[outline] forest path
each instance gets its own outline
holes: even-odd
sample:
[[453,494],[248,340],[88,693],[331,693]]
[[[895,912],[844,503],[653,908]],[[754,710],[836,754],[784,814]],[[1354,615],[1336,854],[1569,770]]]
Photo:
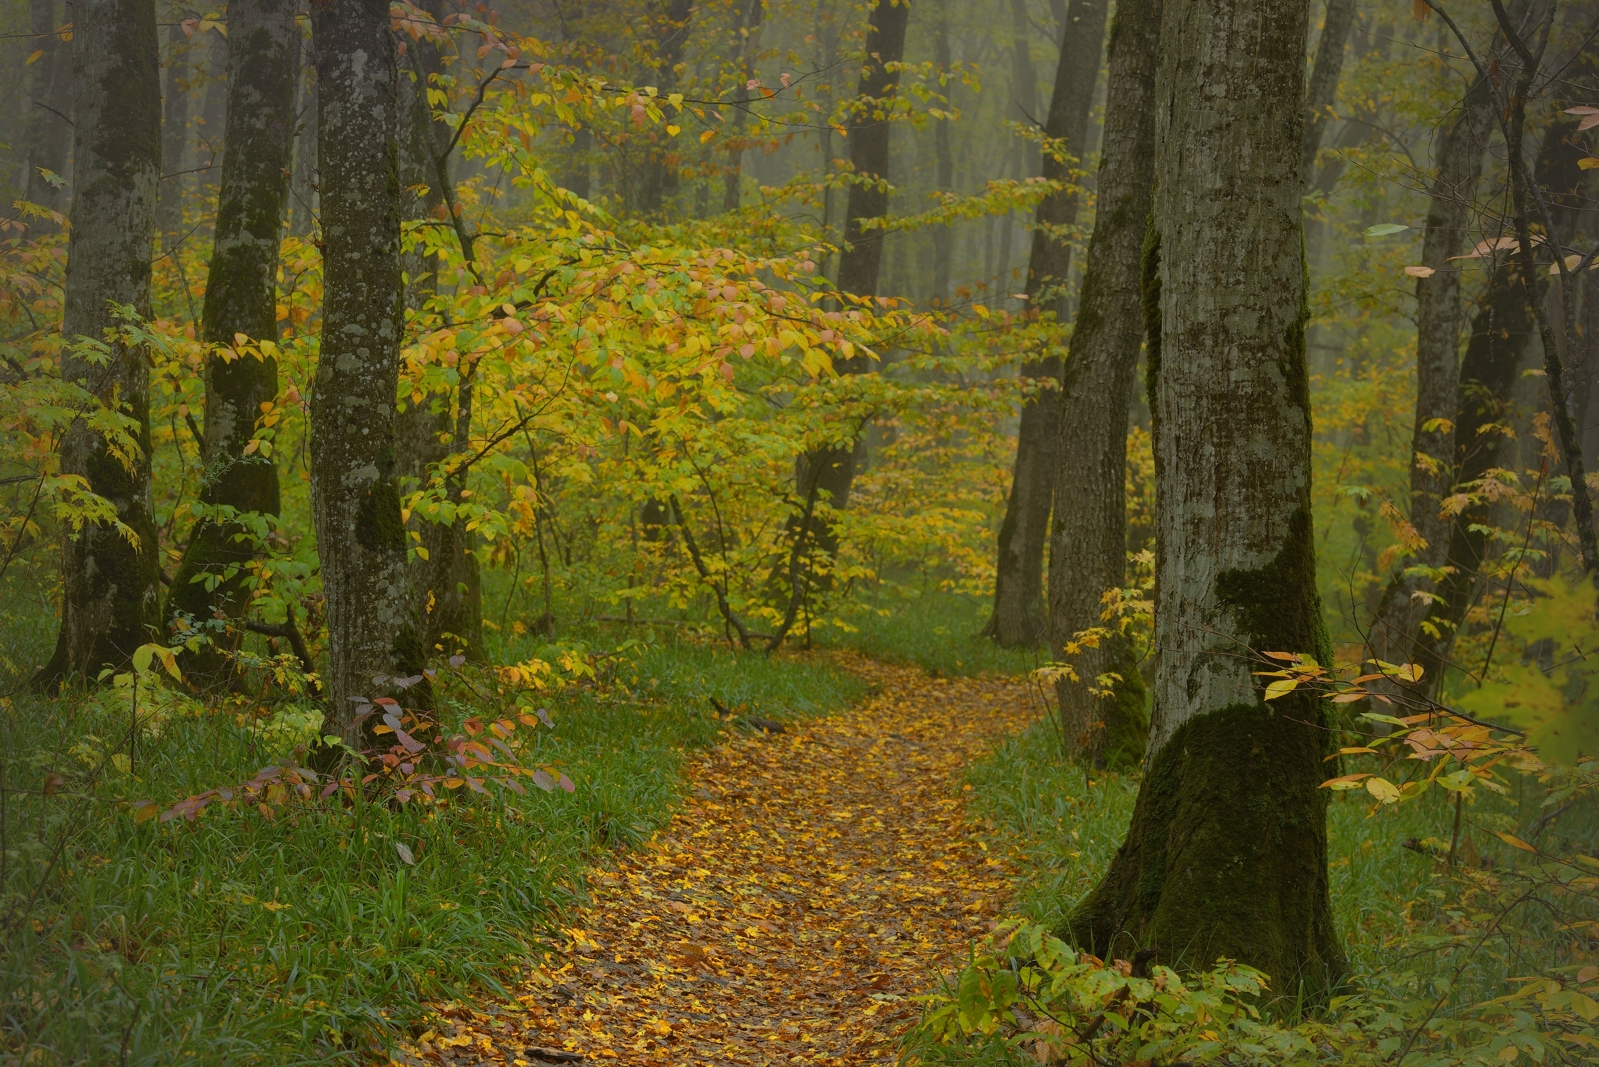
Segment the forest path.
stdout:
[[574,1062],[682,1067],[797,1064],[892,1064],[899,1036],[919,1013],[912,998],[957,962],[1006,901],[1012,874],[1001,857],[988,854],[966,821],[961,776],[965,766],[1038,716],[1025,678],[934,678],[919,669],[842,656],[837,662],[874,685],[865,701],[836,715],[789,725],[785,732],[741,738],[690,755],[685,770],[691,789],[685,808],[646,847],[618,855],[616,868],[598,873],[592,902],[575,916],[566,955],[529,980],[514,1001],[454,1006],[418,1047],[422,1060],[449,1064]]

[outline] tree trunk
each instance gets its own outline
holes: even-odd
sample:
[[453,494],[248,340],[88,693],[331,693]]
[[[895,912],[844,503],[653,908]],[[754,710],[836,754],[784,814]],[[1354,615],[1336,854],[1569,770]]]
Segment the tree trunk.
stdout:
[[[955,232],[950,224],[935,226],[932,232],[934,251],[932,301],[947,303],[950,296],[950,284]],[[936,13],[933,23],[935,65],[943,81],[941,89],[946,99],[944,110],[953,110],[955,79],[948,76],[952,66],[948,29],[948,0],[937,0]],[[937,189],[941,192],[953,192],[954,172],[949,119],[937,119],[933,130]]]
[[[1012,108],[1006,117],[1014,121],[1033,123],[1038,119],[1037,93],[1037,77],[1032,64],[1030,49],[1031,29],[1026,0],[1010,0],[1012,31]],[[1041,165],[1041,153],[1035,141],[1020,141],[1024,174],[1038,173]],[[1096,67],[1099,59],[1096,49],[1094,60]]]
[[743,83],[734,93],[739,106],[735,107],[732,120],[733,128],[729,153],[728,169],[725,175],[723,211],[737,211],[740,205],[741,166],[744,149],[743,135],[747,120],[746,106],[749,99],[748,82],[756,77],[760,34],[765,14],[765,0],[741,0],[740,21],[736,28],[741,37],[740,45],[743,61],[741,72]]
[[[843,240],[836,283],[839,291],[857,296],[876,296],[885,231],[863,228],[865,220],[887,217],[889,196],[888,177],[891,123],[887,117],[898,88],[899,72],[891,67],[902,61],[909,14],[909,0],[876,0],[870,10],[863,61],[847,140],[853,173],[862,180],[849,186]],[[848,441],[808,451],[796,465],[799,500],[823,499],[835,510],[845,510],[862,446],[858,435]],[[808,526],[813,545],[829,556],[837,551],[837,535],[825,517],[814,515]],[[867,369],[867,356],[857,356],[835,362],[839,374],[859,374]],[[791,530],[799,531],[802,525],[790,522]]]
[[[474,660],[482,657],[481,582],[473,535],[465,529],[465,519],[440,523],[413,512],[412,527],[420,536],[419,552],[409,565],[411,617],[426,657],[438,650],[449,656],[462,651]],[[448,202],[444,183],[450,181],[448,161],[439,159],[453,136],[449,124],[435,119],[425,97],[425,88],[444,68],[436,45],[425,38],[410,44],[410,71],[400,79],[401,185],[406,191],[426,187],[425,195],[405,194],[405,213],[410,219],[428,218]],[[399,476],[424,487],[453,454],[464,453],[470,430],[471,381],[464,378],[454,398],[447,390],[408,402],[398,421]],[[437,290],[438,265],[418,250],[405,258],[407,308],[425,321],[438,322],[425,306]],[[449,476],[445,485],[452,504],[461,504],[465,475]],[[442,3],[424,4],[437,19],[443,16]]]
[[163,175],[158,192],[157,229],[164,250],[175,248],[181,234],[185,163],[188,132],[187,40],[180,23],[174,22],[168,29],[163,95],[163,110],[161,134]]
[[[656,88],[662,101],[675,90],[677,79],[677,66],[681,61],[694,9],[692,0],[666,0],[657,31],[656,51],[653,61]],[[639,210],[646,218],[658,219],[661,215],[666,198],[677,190],[677,174],[669,139],[661,143],[655,140],[655,131],[650,131],[639,187]]]
[[[65,284],[63,334],[100,340],[113,321],[110,303],[130,305],[144,317],[150,314],[151,254],[160,159],[160,83],[154,0],[78,0],[74,13],[77,30],[73,52],[75,181]],[[64,543],[62,618],[56,651],[34,681],[42,686],[75,676],[92,680],[103,666],[122,667],[136,647],[152,639],[159,616],[158,536],[151,509],[149,399],[149,367],[143,350],[113,344],[109,365],[94,366],[69,352],[63,360],[63,378],[82,382],[105,403],[115,401],[136,421],[140,450],[125,467],[81,419],[72,425],[61,444],[62,472],[85,477],[91,490],[114,504],[118,517],[138,538],[135,546],[112,526],[88,525]]]
[[[1057,459],[1061,365],[1060,355],[1050,350],[1022,365],[1021,375],[1041,382],[1041,392],[1022,404],[1012,485],[998,539],[994,611],[984,631],[1006,647],[1035,645],[1045,637],[1046,625],[1043,604],[1043,563]],[[1108,0],[1074,0],[1070,9],[1044,133],[1065,142],[1067,151],[1081,157],[1087,137],[1089,117],[1105,33]],[[1075,222],[1079,199],[1069,190],[1047,196],[1038,207],[1027,276],[1027,315],[1063,314],[1072,247],[1058,233]],[[1069,182],[1071,168],[1046,153],[1042,163],[1043,178]]]
[[1303,100],[1306,0],[1164,0],[1157,96],[1157,160],[1148,292],[1160,324],[1148,354],[1158,497],[1156,646],[1159,650],[1148,758],[1128,834],[1104,879],[1066,921],[1076,941],[1107,959],[1153,945],[1167,965],[1207,968],[1221,955],[1265,971],[1277,996],[1322,1003],[1348,970],[1333,930],[1328,886],[1323,758],[1329,750],[1323,701],[1307,692],[1266,703],[1251,651],[1284,651],[1331,659],[1316,588],[1310,485],[1311,433],[1304,331],[1307,314],[1300,211],[1303,111],[1280,103]]
[[207,73],[208,78],[202,99],[198,148],[196,154],[198,199],[202,217],[206,216],[218,202],[219,188],[226,124],[228,53],[228,41],[221,31],[213,30],[203,39],[203,58],[200,64]]
[[317,182],[317,128],[318,98],[314,64],[307,63],[302,65],[302,76],[297,111],[298,130],[293,150],[294,160],[290,196],[289,233],[296,237],[309,238],[315,230],[318,207]]
[[[1126,572],[1126,437],[1143,331],[1141,308],[1141,250],[1148,227],[1155,164],[1154,97],[1160,26],[1159,0],[1120,0],[1109,44],[1107,104],[1096,213],[1062,387],[1049,591],[1052,650],[1058,660],[1072,635],[1101,625],[1102,593],[1123,584]],[[1080,681],[1056,686],[1064,736],[1076,755],[1119,767],[1135,766],[1141,760],[1148,725],[1144,687],[1129,642],[1117,633],[1074,658]],[[1121,676],[1107,697],[1095,696],[1096,680],[1110,672]]]
[[[42,53],[30,68],[29,88],[31,107],[24,133],[27,159],[23,198],[44,208],[60,212],[64,204],[64,191],[57,182],[64,182],[71,128],[68,116],[71,110],[73,52],[69,43],[63,43],[55,32],[58,26],[54,0],[33,0],[30,4],[31,48]],[[54,231],[54,224],[42,219],[29,224],[38,232]],[[54,183],[44,172],[56,176]]]
[[1306,120],[1303,145],[1302,174],[1307,182],[1312,173],[1316,156],[1320,148],[1324,130],[1336,98],[1346,46],[1355,20],[1356,0],[1327,0],[1323,27],[1313,65],[1306,97]]
[[311,459],[312,499],[326,603],[328,654],[325,690],[331,725],[353,744],[361,741],[350,696],[375,696],[375,676],[414,672],[422,661],[420,642],[409,622],[406,597],[406,541],[396,475],[396,390],[404,319],[400,259],[401,194],[397,156],[398,106],[396,53],[385,0],[313,0],[311,11],[318,87],[318,154],[325,271],[321,350],[313,386]]
[[1368,634],[1370,655],[1389,662],[1407,660],[1436,585],[1433,575],[1445,564],[1449,549],[1451,520],[1439,511],[1455,480],[1454,448],[1445,426],[1461,409],[1459,340],[1461,316],[1460,269],[1449,262],[1464,251],[1493,116],[1490,85],[1480,80],[1468,92],[1459,112],[1438,148],[1438,170],[1431,186],[1421,264],[1435,272],[1417,280],[1417,394],[1413,426],[1408,518],[1426,544],[1391,577]]
[[[227,104],[219,204],[203,312],[203,340],[212,345],[234,345],[237,334],[256,341],[277,341],[276,284],[280,237],[287,200],[300,43],[295,0],[231,0],[228,11],[230,34]],[[270,456],[247,452],[263,405],[278,396],[277,359],[209,352],[205,362],[204,478],[199,497],[203,505],[276,516],[281,506],[278,468]],[[229,653],[238,647],[249,607],[245,568],[257,552],[246,525],[221,514],[200,520],[190,538],[167,599],[165,614],[169,625],[182,621],[203,629],[213,620],[226,620],[225,629],[211,633],[213,644],[186,656],[185,671],[201,682],[225,679],[231,672]]]

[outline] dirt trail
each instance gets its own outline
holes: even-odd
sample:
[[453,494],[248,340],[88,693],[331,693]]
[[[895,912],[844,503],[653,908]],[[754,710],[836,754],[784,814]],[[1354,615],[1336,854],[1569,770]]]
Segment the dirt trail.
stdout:
[[845,713],[792,726],[783,733],[739,739],[693,755],[686,769],[692,791],[686,807],[645,849],[620,855],[616,869],[600,874],[592,904],[576,917],[567,958],[529,981],[514,1002],[456,1008],[449,1024],[424,1036],[417,1059],[438,1063],[548,1063],[580,1054],[588,1064],[654,1065],[887,1064],[896,1057],[896,1038],[918,1013],[912,997],[957,959],[1002,907],[1011,877],[1002,859],[989,855],[964,824],[961,770],[1000,738],[1023,729],[1037,714],[1020,679],[936,679],[916,670],[853,658],[840,663],[875,685],[871,697]]

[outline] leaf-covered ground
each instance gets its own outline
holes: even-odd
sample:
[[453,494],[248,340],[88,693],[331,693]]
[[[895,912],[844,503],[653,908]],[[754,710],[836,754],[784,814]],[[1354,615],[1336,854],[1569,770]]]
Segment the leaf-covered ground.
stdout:
[[918,1013],[912,998],[956,962],[1003,906],[1013,874],[967,824],[961,771],[1000,737],[1018,732],[1038,714],[1023,679],[936,679],[919,670],[852,658],[841,663],[873,683],[873,695],[844,714],[792,724],[782,732],[741,736],[694,755],[686,767],[691,791],[682,812],[645,849],[620,855],[616,866],[599,874],[591,904],[574,918],[565,954],[529,977],[516,998],[446,1006],[400,1062],[461,1064],[570,1062],[693,1065],[893,1063],[899,1035]]

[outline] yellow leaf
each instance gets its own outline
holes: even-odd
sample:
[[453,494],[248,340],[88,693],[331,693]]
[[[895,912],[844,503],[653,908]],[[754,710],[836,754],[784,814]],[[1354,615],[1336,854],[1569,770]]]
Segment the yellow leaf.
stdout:
[[715,137],[715,131],[707,129],[701,133],[699,139],[700,143],[703,144]]
[[1599,157],[1584,157],[1578,161],[1579,168],[1585,170],[1599,168]]
[[1360,781],[1372,777],[1368,771],[1341,776],[1327,781],[1321,784],[1320,788],[1328,788],[1338,791],[1357,788]]
[[43,55],[43,50],[39,49],[32,52],[27,58],[24,65],[31,65]]
[[1582,992],[1573,992],[1570,1004],[1572,1009],[1587,1022],[1593,1022],[1599,1015],[1599,1003]]
[[1501,840],[1515,848],[1526,851],[1536,853],[1536,848],[1517,837],[1508,833],[1501,831],[1496,831],[1496,834]]
[[1401,795],[1400,790],[1386,779],[1374,777],[1366,781],[1365,786],[1368,792],[1384,804],[1391,804],[1397,802]]
[[668,124],[665,129],[670,136],[677,136],[681,131],[681,127],[674,124]]
[[1270,701],[1288,695],[1299,685],[1299,679],[1289,678],[1280,679],[1269,684],[1266,688],[1264,699]]

